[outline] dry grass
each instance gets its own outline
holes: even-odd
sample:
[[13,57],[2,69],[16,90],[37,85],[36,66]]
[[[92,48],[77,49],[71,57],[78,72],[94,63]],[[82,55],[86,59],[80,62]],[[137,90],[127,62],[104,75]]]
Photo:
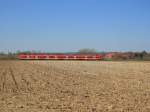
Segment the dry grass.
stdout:
[[111,62],[89,61],[0,61],[0,112],[150,112],[150,62]]

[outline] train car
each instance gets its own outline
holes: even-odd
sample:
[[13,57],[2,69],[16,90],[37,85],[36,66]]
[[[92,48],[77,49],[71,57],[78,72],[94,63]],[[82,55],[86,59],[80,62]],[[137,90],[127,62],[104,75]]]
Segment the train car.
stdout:
[[104,57],[102,55],[98,54],[19,54],[18,57],[18,59],[23,60],[100,60]]

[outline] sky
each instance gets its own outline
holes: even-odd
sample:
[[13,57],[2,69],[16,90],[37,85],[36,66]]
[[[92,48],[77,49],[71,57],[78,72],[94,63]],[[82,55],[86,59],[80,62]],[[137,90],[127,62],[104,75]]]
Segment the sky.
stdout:
[[150,0],[0,0],[0,51],[6,52],[10,51],[14,52],[18,50],[24,51],[28,50],[32,50],[50,52],[67,52],[76,51],[82,48],[93,48],[99,51],[144,51],[142,50],[150,51]]

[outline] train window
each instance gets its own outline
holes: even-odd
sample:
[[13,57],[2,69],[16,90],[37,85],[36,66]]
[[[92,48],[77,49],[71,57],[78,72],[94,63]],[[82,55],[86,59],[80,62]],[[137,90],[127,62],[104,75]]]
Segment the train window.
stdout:
[[23,55],[24,56],[20,56],[20,58],[27,58],[27,56]]
[[56,56],[59,58],[66,58],[66,56]]
[[87,56],[87,58],[93,58],[93,56]]
[[68,58],[74,58],[76,56],[68,56]]
[[49,58],[55,58],[55,56],[49,56]]
[[46,56],[41,56],[43,55],[39,56],[37,57],[39,58],[46,58]]
[[30,58],[34,58],[36,57],[32,55],[30,56],[28,57]]

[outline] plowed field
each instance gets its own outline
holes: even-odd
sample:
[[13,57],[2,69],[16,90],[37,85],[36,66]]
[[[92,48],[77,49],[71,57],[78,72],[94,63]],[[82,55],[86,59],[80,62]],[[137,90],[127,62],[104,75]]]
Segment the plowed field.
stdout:
[[150,112],[150,62],[112,62],[90,61],[0,61],[0,112]]

